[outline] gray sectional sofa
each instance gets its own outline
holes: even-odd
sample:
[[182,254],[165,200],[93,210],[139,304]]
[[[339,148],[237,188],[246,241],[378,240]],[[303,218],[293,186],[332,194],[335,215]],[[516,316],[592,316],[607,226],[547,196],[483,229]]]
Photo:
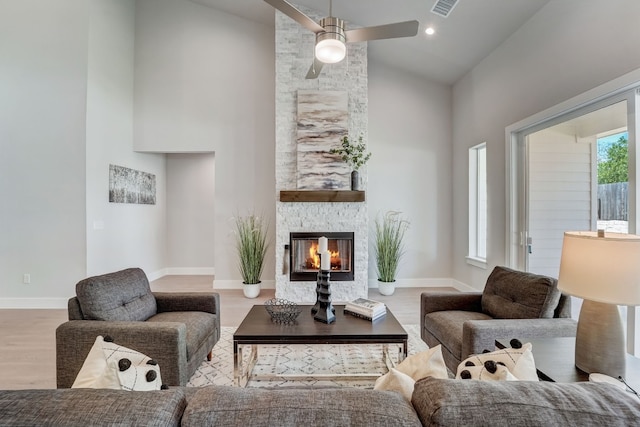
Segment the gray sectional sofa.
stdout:
[[218,386],[198,388],[171,387],[167,390],[143,392],[87,389],[15,390],[0,391],[0,426],[129,426],[299,426],[510,426],[627,426],[640,425],[640,401],[637,397],[614,386],[600,383],[496,382],[469,380],[437,379],[429,377],[417,382],[411,402],[406,401],[399,393],[350,388],[300,389],[246,389]]

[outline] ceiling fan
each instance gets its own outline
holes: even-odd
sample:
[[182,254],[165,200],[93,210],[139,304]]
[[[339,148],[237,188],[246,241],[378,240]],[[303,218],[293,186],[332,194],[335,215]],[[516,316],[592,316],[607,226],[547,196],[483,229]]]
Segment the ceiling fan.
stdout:
[[322,19],[317,23],[288,2],[284,0],[263,0],[316,34],[315,54],[314,61],[306,76],[307,80],[317,78],[324,64],[336,63],[342,61],[346,54],[346,43],[415,36],[418,32],[419,22],[415,20],[390,24],[346,30],[343,20],[332,16],[332,0],[329,5],[329,16]]

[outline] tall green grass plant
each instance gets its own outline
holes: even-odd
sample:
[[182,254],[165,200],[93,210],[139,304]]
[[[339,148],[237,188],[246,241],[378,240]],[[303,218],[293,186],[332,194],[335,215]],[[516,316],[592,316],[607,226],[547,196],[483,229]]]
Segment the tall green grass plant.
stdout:
[[375,244],[374,249],[376,258],[378,279],[383,282],[393,282],[395,279],[399,263],[404,253],[404,246],[403,241],[405,233],[409,226],[409,222],[402,218],[401,212],[389,211],[384,214],[381,218],[379,216],[375,221]]
[[238,257],[238,267],[245,284],[254,284],[259,283],[263,269],[265,256],[268,248],[267,234],[268,230],[268,225],[264,218],[252,214],[245,216],[235,216],[235,222],[236,246]]

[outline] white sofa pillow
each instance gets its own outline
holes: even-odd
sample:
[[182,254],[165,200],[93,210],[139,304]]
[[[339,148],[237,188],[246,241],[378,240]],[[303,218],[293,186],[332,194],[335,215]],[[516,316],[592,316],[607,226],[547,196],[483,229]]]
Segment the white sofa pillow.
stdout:
[[457,371],[456,378],[460,378],[460,375],[463,370],[467,370],[473,374],[473,372],[479,372],[485,368],[485,362],[490,361],[494,362],[498,367],[501,372],[500,366],[505,367],[515,379],[526,381],[539,381],[532,352],[532,343],[521,344],[518,340],[512,340],[512,344],[515,348],[507,348],[485,353],[470,356],[459,364]]
[[441,344],[427,350],[409,356],[395,367],[397,370],[411,377],[416,381],[423,378],[430,376],[437,378],[444,379],[448,378],[447,370],[442,353]]
[[98,388],[132,390],[140,391],[157,390],[162,388],[160,369],[156,362],[147,356],[141,353],[106,340],[98,335],[71,388]]
[[400,393],[410,403],[414,388],[415,380],[409,376],[394,368],[391,368],[389,372],[383,375],[377,379],[374,385],[374,390],[385,391],[395,391]]

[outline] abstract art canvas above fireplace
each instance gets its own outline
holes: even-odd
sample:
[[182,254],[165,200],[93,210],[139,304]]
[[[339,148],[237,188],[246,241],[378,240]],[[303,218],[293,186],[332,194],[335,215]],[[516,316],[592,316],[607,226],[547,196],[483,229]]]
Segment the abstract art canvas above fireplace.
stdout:
[[339,147],[341,139],[348,134],[348,93],[344,91],[319,91],[297,90],[297,188],[303,190],[350,190],[350,169],[341,159],[338,155],[331,154],[330,149]]

